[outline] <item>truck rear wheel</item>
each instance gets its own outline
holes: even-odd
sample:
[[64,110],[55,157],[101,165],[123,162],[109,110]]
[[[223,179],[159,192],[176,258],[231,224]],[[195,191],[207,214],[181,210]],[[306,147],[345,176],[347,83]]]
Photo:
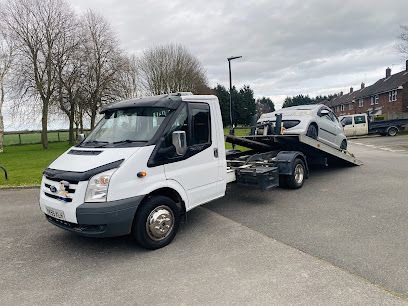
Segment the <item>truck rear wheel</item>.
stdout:
[[398,128],[394,127],[390,127],[387,132],[387,135],[390,136],[396,136],[398,132]]
[[132,234],[140,246],[147,249],[156,249],[161,248],[169,244],[174,238],[178,229],[180,221],[180,210],[173,200],[164,196],[154,196],[142,203],[137,212],[135,218],[132,231]]
[[294,167],[291,175],[286,176],[285,178],[285,182],[284,186],[286,186],[291,189],[297,189],[303,186],[304,180],[306,176],[306,168],[304,163],[301,159],[297,158],[294,162]]

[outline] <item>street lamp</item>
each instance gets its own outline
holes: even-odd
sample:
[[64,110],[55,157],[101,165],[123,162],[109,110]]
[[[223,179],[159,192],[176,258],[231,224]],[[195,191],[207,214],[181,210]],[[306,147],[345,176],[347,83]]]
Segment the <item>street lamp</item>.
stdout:
[[229,66],[229,74],[230,92],[230,125],[231,123],[230,131],[229,135],[234,135],[233,117],[232,112],[232,86],[231,69],[231,61],[235,59],[242,58],[242,56],[233,56],[235,57],[231,57],[227,58]]

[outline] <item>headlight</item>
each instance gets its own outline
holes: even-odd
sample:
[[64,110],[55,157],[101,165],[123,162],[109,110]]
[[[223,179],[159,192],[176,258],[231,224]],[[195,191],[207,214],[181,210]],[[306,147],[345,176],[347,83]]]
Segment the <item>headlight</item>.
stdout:
[[85,199],[85,202],[106,202],[107,200],[107,196],[110,179],[112,175],[116,170],[117,169],[111,169],[113,170],[106,171],[98,174],[92,177],[89,182],[87,187]]

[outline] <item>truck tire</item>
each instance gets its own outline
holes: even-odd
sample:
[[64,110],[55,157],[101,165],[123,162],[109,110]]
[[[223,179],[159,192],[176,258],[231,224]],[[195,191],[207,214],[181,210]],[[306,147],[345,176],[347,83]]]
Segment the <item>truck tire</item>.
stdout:
[[304,182],[304,180],[306,176],[306,168],[304,162],[300,158],[296,158],[294,162],[293,170],[292,175],[289,175],[285,177],[285,186],[286,186],[291,189],[296,189],[301,188]]
[[315,124],[310,124],[307,131],[306,135],[311,138],[313,139],[317,139],[318,135],[318,130]]
[[387,131],[387,135],[390,136],[396,136],[398,133],[398,128],[396,127],[390,127]]
[[154,196],[141,203],[135,217],[132,230],[132,234],[140,246],[146,249],[150,249],[152,250],[161,248],[167,245],[172,241],[176,234],[180,223],[180,210],[173,200],[164,196]]

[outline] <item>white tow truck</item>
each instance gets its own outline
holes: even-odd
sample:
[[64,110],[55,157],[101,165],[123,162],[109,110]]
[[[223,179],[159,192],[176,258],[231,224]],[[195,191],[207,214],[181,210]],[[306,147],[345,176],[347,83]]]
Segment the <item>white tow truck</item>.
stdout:
[[[246,137],[224,136],[222,119],[218,100],[216,96],[173,94],[122,101],[108,106],[101,111],[103,118],[87,138],[61,155],[43,173],[40,195],[40,207],[49,222],[63,229],[90,237],[108,237],[132,234],[140,246],[150,249],[157,249],[170,243],[175,236],[180,222],[189,210],[225,195],[227,183],[233,182],[262,190],[268,190],[279,185],[295,189],[301,187],[308,176],[310,163],[326,164],[331,162],[355,165],[361,164],[354,156],[346,151],[338,150],[306,136],[280,135],[280,117],[276,122],[276,126],[262,136],[252,135]],[[244,152],[225,150],[225,140],[252,149]]]

